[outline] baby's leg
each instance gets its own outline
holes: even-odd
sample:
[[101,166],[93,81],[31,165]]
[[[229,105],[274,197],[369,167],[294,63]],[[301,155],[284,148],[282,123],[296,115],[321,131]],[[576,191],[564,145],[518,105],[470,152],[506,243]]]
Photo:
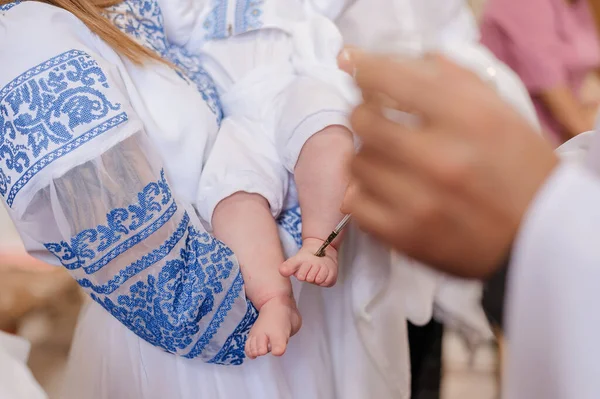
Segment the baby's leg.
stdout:
[[334,284],[337,278],[337,246],[339,242],[339,238],[327,249],[325,257],[320,258],[313,255],[344,216],[340,211],[340,207],[349,183],[347,164],[354,151],[353,135],[348,129],[342,126],[337,125],[328,127],[312,136],[305,144],[302,149],[295,168],[295,177],[302,214],[303,238],[303,245],[298,254],[287,261],[279,269],[284,276],[294,275],[300,280],[323,286],[330,286]]
[[277,269],[284,259],[276,225],[267,200],[260,195],[238,192],[221,201],[214,210],[212,221],[215,236],[229,246],[238,258],[245,283],[246,294],[260,313],[258,318],[251,330],[246,345],[246,354],[252,359],[270,352],[279,357],[285,352],[289,338],[297,332],[301,325],[301,318],[293,298],[291,284],[288,278],[283,278]]

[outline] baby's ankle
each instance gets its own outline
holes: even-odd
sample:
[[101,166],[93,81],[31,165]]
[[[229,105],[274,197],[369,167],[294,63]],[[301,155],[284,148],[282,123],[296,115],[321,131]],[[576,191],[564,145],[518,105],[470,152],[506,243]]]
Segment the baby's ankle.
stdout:
[[265,304],[270,303],[278,302],[285,305],[291,305],[296,306],[295,301],[291,292],[273,292],[267,293],[261,295],[257,298],[251,300],[256,309],[260,312],[261,309]]

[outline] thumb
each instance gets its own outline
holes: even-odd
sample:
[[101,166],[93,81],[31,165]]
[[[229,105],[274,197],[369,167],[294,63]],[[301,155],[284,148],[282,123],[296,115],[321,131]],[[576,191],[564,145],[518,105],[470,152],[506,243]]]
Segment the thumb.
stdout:
[[352,214],[352,206],[354,202],[355,198],[358,193],[358,188],[355,183],[351,182],[348,187],[345,194],[340,210],[342,214]]

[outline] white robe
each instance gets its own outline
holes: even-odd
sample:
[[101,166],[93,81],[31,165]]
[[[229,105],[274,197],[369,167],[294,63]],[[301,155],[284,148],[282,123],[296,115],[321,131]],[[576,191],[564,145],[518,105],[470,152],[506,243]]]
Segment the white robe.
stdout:
[[513,249],[506,294],[507,330],[507,360],[505,370],[505,397],[510,399],[529,398],[560,399],[595,399],[600,397],[600,342],[596,328],[600,325],[600,314],[597,310],[599,297],[598,284],[600,280],[600,247],[598,243],[600,228],[600,151],[600,136],[597,131],[578,136],[562,146],[558,151],[564,160],[537,195],[525,217]]

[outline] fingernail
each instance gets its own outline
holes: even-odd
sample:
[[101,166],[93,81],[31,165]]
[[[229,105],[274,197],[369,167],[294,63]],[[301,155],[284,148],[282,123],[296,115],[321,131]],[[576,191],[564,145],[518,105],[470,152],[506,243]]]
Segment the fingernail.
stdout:
[[356,79],[357,73],[357,69],[354,64],[352,60],[352,52],[348,49],[347,48],[341,51],[341,58],[351,67],[351,71],[345,70],[353,77],[351,78]]
[[351,62],[351,54],[349,50],[350,49],[344,49],[342,52],[342,58],[347,61],[350,62]]

